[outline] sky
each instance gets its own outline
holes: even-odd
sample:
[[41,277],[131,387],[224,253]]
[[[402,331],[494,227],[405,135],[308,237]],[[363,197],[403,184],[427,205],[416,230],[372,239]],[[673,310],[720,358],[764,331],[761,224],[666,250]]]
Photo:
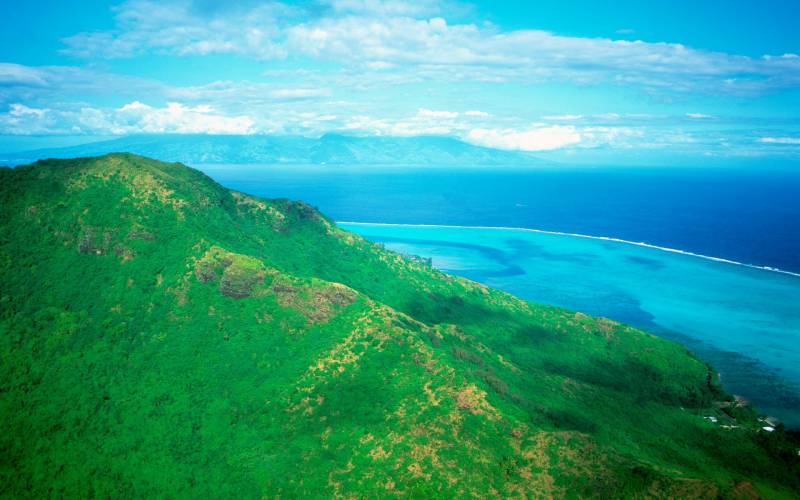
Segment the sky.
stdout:
[[392,136],[445,135],[486,147],[528,151],[568,160],[663,159],[800,159],[800,1],[791,1],[663,1],[485,1],[323,0],[296,2],[185,0],[132,0],[119,2],[46,0],[25,2],[0,0],[0,147],[12,148],[139,133],[294,134],[317,136],[327,133]]

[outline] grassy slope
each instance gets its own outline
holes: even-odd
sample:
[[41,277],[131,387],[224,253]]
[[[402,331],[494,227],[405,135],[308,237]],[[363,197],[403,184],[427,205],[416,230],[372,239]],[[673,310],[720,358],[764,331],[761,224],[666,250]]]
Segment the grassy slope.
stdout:
[[[729,402],[707,367],[677,345],[613,322],[531,303],[409,261],[338,228],[306,204],[277,200],[262,200],[226,190],[195,170],[119,153],[95,159],[46,161],[0,174],[0,494],[223,496],[369,495],[393,493],[508,496],[514,493],[608,495],[738,496],[752,493],[780,497],[800,493],[797,443],[787,432],[759,433],[753,412]],[[701,417],[717,415],[717,425]]]

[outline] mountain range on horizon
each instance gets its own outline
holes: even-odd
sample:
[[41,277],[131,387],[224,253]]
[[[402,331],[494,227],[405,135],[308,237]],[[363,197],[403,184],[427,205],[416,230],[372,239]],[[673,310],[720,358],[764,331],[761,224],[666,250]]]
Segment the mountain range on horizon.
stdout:
[[191,164],[231,163],[236,164],[312,164],[357,165],[436,166],[471,166],[488,165],[511,166],[540,166],[553,164],[527,152],[502,150],[473,145],[455,138],[442,136],[419,136],[401,137],[379,136],[352,136],[337,134],[326,134],[316,138],[303,136],[176,134],[140,134],[78,145],[0,154],[0,164],[15,165],[29,163],[40,159],[86,157],[118,152],[126,152]]

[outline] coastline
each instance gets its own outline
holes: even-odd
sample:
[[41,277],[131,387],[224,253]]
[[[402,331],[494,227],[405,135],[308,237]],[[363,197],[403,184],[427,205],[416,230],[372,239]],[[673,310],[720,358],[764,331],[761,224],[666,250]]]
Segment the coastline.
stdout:
[[[780,375],[774,366],[765,363],[758,357],[753,357],[744,351],[721,347],[703,337],[684,333],[679,335],[684,339],[675,338],[674,333],[665,335],[669,330],[662,326],[656,331],[642,325],[635,325],[636,327],[685,346],[705,361],[712,364],[722,384],[723,372],[731,376],[732,367],[748,367],[746,373],[771,386],[779,387],[777,380],[771,377],[776,376],[783,380],[784,375]],[[589,240],[606,241],[699,258],[704,260],[781,274],[800,278],[799,273],[769,267],[743,263],[723,258],[703,255],[677,249],[611,237],[516,227],[397,223],[379,223],[348,221],[335,221],[339,226],[428,228],[455,229],[470,229],[523,232],[559,236],[568,236]],[[781,422],[793,429],[800,429],[800,422],[794,413],[787,414],[774,400],[759,398],[743,389],[741,377],[730,377],[723,386],[728,393],[754,406],[763,417],[773,422]],[[753,373],[756,364],[765,375]],[[800,388],[793,384],[793,390]],[[753,384],[752,378],[747,385]],[[459,236],[452,236],[456,241]],[[356,231],[354,228],[342,227]],[[574,307],[559,304],[563,307]],[[763,279],[769,279],[764,274]],[[733,380],[733,386],[728,384]],[[792,392],[793,397],[798,393]]]
[[334,221],[337,225],[341,224],[365,226],[404,227],[444,228],[457,229],[470,229],[516,231],[528,232],[558,236],[564,236],[619,243],[699,258],[711,261],[740,266],[758,270],[767,271],[800,278],[800,273],[785,270],[769,266],[763,266],[735,261],[730,259],[705,255],[683,250],[651,244],[644,242],[639,242],[607,236],[600,236],[518,227],[453,225],[435,224],[389,223],[380,223],[349,221]]

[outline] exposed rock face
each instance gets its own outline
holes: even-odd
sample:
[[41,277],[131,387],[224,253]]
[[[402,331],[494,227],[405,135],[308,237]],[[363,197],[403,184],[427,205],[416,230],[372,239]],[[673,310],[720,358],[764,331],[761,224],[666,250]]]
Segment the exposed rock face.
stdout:
[[353,289],[341,284],[312,280],[311,285],[300,280],[287,276],[267,267],[258,259],[247,255],[237,254],[213,245],[194,265],[194,275],[202,284],[219,280],[219,290],[222,295],[237,299],[242,299],[258,295],[274,295],[276,302],[283,307],[293,309],[305,316],[310,324],[326,322],[342,308],[354,302],[358,294]]
[[301,286],[282,276],[271,285],[270,291],[275,294],[277,302],[282,306],[297,310],[306,317],[309,323],[313,324],[326,322],[340,309],[349,305],[354,302],[358,294],[349,287],[336,283],[315,283],[311,286]]
[[263,282],[266,275],[263,263],[257,259],[249,256],[233,253],[219,247],[214,246],[209,249],[204,256],[195,263],[194,274],[199,281],[205,283],[220,279],[219,292],[226,296],[239,299],[252,296],[255,285]]
[[195,269],[195,276],[199,281],[205,283],[217,279],[218,277],[216,273],[213,261],[201,260],[196,264]]
[[262,270],[253,270],[233,265],[229,265],[225,270],[220,281],[219,289],[222,294],[234,298],[241,299],[252,295],[254,285],[261,281],[263,283],[264,273]]
[[112,239],[113,231],[91,226],[84,226],[78,237],[78,252],[86,254],[103,255],[108,253]]

